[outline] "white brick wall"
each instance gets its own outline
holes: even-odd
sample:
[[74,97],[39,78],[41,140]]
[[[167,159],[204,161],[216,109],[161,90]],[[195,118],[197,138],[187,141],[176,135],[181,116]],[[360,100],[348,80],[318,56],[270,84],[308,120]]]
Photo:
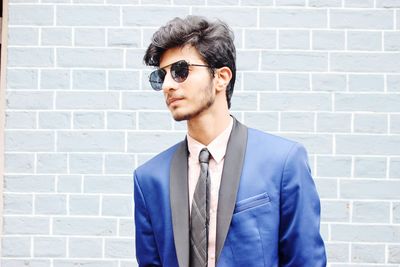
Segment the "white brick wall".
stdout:
[[165,107],[162,95],[151,90],[147,82],[149,70],[142,65],[142,56],[152,34],[162,24],[175,16],[194,14],[217,16],[226,21],[234,28],[238,53],[238,78],[232,102],[232,113],[247,125],[298,140],[307,146],[314,177],[322,201],[322,220],[321,231],[326,244],[330,267],[349,266],[398,266],[400,262],[400,0],[392,0],[135,0],[9,0],[8,66],[7,71],[3,234],[1,264],[5,267],[69,267],[80,265],[95,267],[130,267],[136,265],[134,258],[134,227],[132,215],[132,172],[134,168],[184,136],[185,124],[173,122]]

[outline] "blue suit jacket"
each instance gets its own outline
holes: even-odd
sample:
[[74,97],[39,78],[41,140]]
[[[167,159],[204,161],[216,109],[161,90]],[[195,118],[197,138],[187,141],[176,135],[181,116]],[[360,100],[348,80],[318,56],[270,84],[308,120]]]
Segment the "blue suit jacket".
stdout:
[[[326,266],[326,258],[324,244],[319,232],[320,218],[320,202],[309,168],[306,151],[301,145],[289,140],[248,128],[234,120],[234,125],[228,143],[222,176],[217,214],[216,262],[218,267],[251,266],[296,266],[315,267]],[[136,230],[136,254],[139,266],[189,267],[189,213],[187,173],[187,142],[184,140],[155,157],[134,171],[135,222]]]

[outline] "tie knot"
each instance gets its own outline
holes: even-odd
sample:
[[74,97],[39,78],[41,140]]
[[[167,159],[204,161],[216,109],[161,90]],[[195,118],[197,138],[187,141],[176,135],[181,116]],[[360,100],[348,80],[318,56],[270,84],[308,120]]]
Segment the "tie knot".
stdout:
[[209,162],[210,154],[207,148],[204,148],[200,151],[199,156],[199,162],[202,163],[207,163]]

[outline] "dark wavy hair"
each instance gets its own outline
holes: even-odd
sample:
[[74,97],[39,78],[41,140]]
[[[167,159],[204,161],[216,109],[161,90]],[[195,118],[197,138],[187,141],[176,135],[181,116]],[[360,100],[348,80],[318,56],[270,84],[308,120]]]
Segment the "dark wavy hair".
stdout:
[[161,27],[154,33],[150,44],[147,49],[143,59],[146,65],[159,67],[161,55],[168,49],[178,47],[182,47],[188,44],[196,48],[204,61],[213,68],[229,67],[232,73],[232,78],[227,86],[226,93],[228,108],[231,106],[231,99],[234,88],[236,73],[236,63],[235,65],[236,53],[234,43],[234,34],[227,24],[219,20],[210,21],[203,17],[197,16],[188,16],[184,19],[178,18],[174,18],[165,25]]

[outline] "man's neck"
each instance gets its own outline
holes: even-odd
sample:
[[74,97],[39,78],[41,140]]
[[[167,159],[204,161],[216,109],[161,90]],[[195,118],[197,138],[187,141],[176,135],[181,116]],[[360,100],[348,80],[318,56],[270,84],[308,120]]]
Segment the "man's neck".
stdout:
[[205,114],[192,119],[187,121],[188,129],[188,134],[194,139],[204,145],[208,145],[210,143],[220,134],[227,128],[230,122],[231,118],[228,111],[221,114]]

